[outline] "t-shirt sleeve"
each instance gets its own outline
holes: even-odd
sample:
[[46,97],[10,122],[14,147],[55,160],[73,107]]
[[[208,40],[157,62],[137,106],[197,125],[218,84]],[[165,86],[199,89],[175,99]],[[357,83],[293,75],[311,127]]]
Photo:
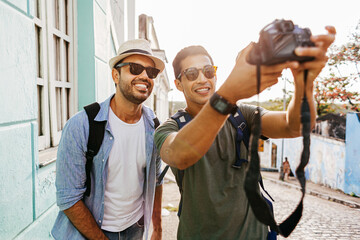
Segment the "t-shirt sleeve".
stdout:
[[159,153],[164,142],[170,133],[179,131],[178,125],[177,125],[176,121],[170,118],[167,120],[158,127],[155,132],[154,139],[156,146],[159,151]]
[[[249,131],[251,132],[251,129],[254,122],[255,116],[255,112],[257,108],[257,106],[253,105],[239,103],[238,106],[245,119],[248,126]],[[260,115],[262,116],[268,112],[269,111],[261,107],[260,108]]]

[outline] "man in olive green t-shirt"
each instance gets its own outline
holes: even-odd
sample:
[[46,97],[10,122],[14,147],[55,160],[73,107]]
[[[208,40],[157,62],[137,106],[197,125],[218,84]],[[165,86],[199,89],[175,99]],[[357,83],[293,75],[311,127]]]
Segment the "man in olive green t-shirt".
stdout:
[[[231,167],[236,158],[235,142],[236,130],[227,119],[238,100],[248,98],[256,94],[256,85],[255,66],[250,65],[244,60],[253,46],[249,44],[238,56],[234,67],[230,75],[217,92],[215,92],[216,76],[216,68],[211,57],[202,46],[191,46],[183,49],[178,53],[173,62],[174,73],[176,78],[174,82],[178,90],[182,91],[185,97],[187,105],[185,110],[193,119],[180,130],[175,120],[170,119],[163,123],[155,132],[155,141],[163,161],[170,165],[177,177],[177,169],[184,170],[182,200],[182,208],[177,236],[181,239],[266,239],[268,227],[258,221],[252,212],[243,187],[245,175],[245,166],[238,169]],[[289,62],[271,66],[261,66],[261,91],[277,82],[283,69],[291,68],[294,78],[295,92],[286,112],[261,111],[262,130],[261,134],[267,137],[276,138],[295,137],[300,136],[300,109],[302,94],[306,93],[310,107],[312,127],[316,116],[314,105],[313,92],[313,81],[327,62],[326,53],[327,49],[334,40],[335,28],[327,27],[328,34],[311,38],[317,47],[307,48],[297,48],[295,52],[300,56],[314,56],[315,60],[305,63]],[[255,107],[248,105],[238,104],[250,130],[253,123]],[[247,159],[247,149],[242,142],[241,151],[241,157]],[[303,74],[304,69],[308,69],[309,73],[307,83],[304,87]]]

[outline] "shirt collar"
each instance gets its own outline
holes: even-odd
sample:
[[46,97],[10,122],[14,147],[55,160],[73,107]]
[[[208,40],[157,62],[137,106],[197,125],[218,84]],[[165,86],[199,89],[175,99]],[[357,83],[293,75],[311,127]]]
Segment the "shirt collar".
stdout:
[[[111,99],[113,98],[115,94],[114,94],[104,101],[105,102],[100,103],[100,110],[94,120],[94,121],[98,121],[100,122],[104,121],[108,121],[109,108]],[[149,122],[152,127],[154,127],[154,123],[152,120],[153,119],[155,118],[155,115],[153,111],[148,107],[143,104],[142,105],[142,113],[145,119],[149,120],[151,119]]]

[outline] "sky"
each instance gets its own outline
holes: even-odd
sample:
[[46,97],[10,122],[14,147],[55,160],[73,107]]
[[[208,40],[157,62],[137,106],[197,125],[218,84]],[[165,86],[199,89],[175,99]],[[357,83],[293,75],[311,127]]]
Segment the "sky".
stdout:
[[[346,42],[350,34],[360,19],[360,0],[303,0],[299,1],[281,0],[224,0],[220,1],[210,0],[136,0],[136,16],[143,14],[153,17],[155,29],[160,46],[165,52],[168,61],[166,68],[172,90],[169,94],[169,100],[184,101],[182,93],[175,88],[173,81],[175,77],[172,68],[172,62],[178,51],[187,46],[194,45],[201,45],[205,47],[212,57],[216,66],[218,66],[217,77],[217,88],[221,85],[230,73],[234,65],[237,54],[252,41],[257,43],[260,30],[266,25],[276,19],[282,19],[291,20],[301,28],[307,27],[311,30],[313,35],[324,34],[326,25],[336,26],[337,32],[335,44],[339,45]],[[283,98],[284,81],[280,80],[277,84],[260,94],[260,101],[266,101],[270,99]],[[287,83],[287,90],[291,89],[291,85]],[[247,100],[256,100],[252,98]]]

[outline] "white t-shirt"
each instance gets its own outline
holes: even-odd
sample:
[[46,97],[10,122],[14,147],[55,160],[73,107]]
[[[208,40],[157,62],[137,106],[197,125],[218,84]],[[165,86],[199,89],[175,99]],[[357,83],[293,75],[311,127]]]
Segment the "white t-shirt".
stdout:
[[128,124],[119,119],[109,106],[109,124],[114,138],[114,142],[108,160],[108,175],[105,188],[104,207],[104,214],[102,226],[101,228],[108,231],[115,232],[122,231],[137,222],[143,215],[144,202],[143,195],[146,162],[145,143],[145,127],[143,117],[135,124]]

